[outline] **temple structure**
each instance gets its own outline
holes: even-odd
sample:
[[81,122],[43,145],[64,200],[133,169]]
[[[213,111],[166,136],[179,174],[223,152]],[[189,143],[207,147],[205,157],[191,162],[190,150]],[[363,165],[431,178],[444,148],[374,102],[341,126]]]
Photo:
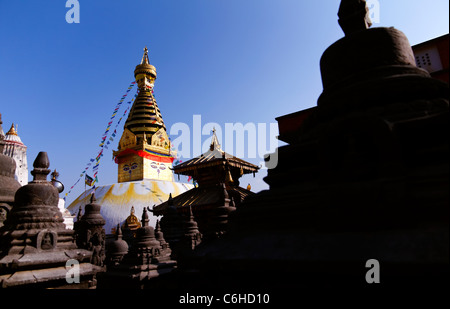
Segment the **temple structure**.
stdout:
[[416,62],[417,67],[424,69],[430,73],[431,77],[439,79],[449,84],[450,79],[449,70],[449,59],[450,55],[449,46],[450,46],[449,39],[449,34],[444,35],[416,45],[412,46]]
[[[176,196],[192,188],[192,184],[179,183],[173,181],[172,163],[177,153],[172,151],[170,142],[160,110],[153,95],[154,84],[157,76],[155,67],[150,64],[146,47],[141,62],[135,67],[134,74],[139,89],[139,93],[134,102],[124,126],[124,131],[118,146],[118,150],[113,152],[118,168],[118,182],[110,185],[100,186],[95,189],[95,195],[98,203],[102,205],[101,212],[106,221],[105,228],[107,234],[113,233],[117,224],[122,224],[127,219],[134,219],[129,217],[131,209],[139,214],[145,207],[161,203],[167,200],[170,194]],[[76,215],[81,205],[83,209],[94,189],[90,189],[83,193],[68,206],[71,213]],[[155,226],[156,218],[152,216],[149,224]]]
[[95,195],[92,194],[90,203],[86,206],[84,215],[81,214],[81,208],[78,215],[78,219],[74,224],[76,243],[78,247],[92,251],[91,263],[98,266],[104,266],[104,261],[106,257],[106,237],[104,227],[105,221],[100,212],[101,206],[96,202]]
[[23,143],[17,132],[17,125],[12,124],[11,127],[5,135],[3,139],[4,143],[3,150],[3,154],[11,157],[15,160],[16,164],[15,176],[16,178],[22,186],[28,183],[28,176],[27,153],[27,147]]
[[[209,243],[203,243],[196,248],[186,272],[179,278],[183,285],[265,289],[279,289],[309,287],[345,285],[366,285],[373,282],[373,274],[377,272],[383,284],[391,287],[441,284],[448,281],[449,269],[449,85],[439,80],[431,78],[428,72],[417,67],[411,47],[405,35],[395,28],[371,28],[366,2],[361,0],[342,0],[339,12],[339,22],[346,36],[333,44],[323,53],[320,63],[323,91],[315,107],[279,118],[280,138],[289,144],[277,149],[278,165],[269,170],[265,180],[271,188],[246,198],[233,217],[231,227],[226,236]],[[377,271],[372,268],[375,259],[379,266]],[[296,157],[296,165],[292,164],[291,157]]]
[[122,239],[120,224],[117,228],[114,241],[109,243],[107,247],[107,271],[99,276],[99,288],[141,288],[139,289],[147,288],[152,284],[155,279],[161,276],[165,276],[176,270],[177,262],[171,259],[171,251],[164,238],[163,234],[157,225],[156,231],[149,224],[149,216],[146,208],[144,208],[141,223],[141,227],[137,229],[137,233],[130,246]]
[[140,64],[136,66],[134,73],[139,89],[139,93],[131,109],[125,124],[123,134],[119,142],[118,150],[113,152],[118,168],[118,183],[147,179],[156,179],[160,180],[173,181],[173,174],[171,171],[173,161],[176,156],[175,152],[171,150],[171,144],[168,136],[166,132],[166,128],[156,101],[153,95],[153,89],[156,78],[156,70],[154,66],[149,63],[148,52],[146,47]]
[[171,231],[169,225],[177,225],[169,223],[173,215],[165,216],[168,213],[170,204],[173,205],[179,214],[185,217],[189,217],[191,210],[194,216],[201,234],[207,238],[220,236],[226,231],[227,227],[228,217],[236,208],[240,206],[246,197],[254,194],[254,193],[239,186],[239,178],[245,174],[255,174],[259,169],[259,167],[229,154],[222,150],[214,130],[213,131],[209,150],[205,153],[197,157],[182,163],[173,167],[174,173],[192,177],[198,186],[163,203],[153,208],[153,213],[158,216],[163,215],[161,222],[163,232],[170,239]]
[[14,159],[8,156],[3,154],[3,150],[5,145],[6,144],[4,140],[5,136],[2,127],[1,113],[0,115],[0,228],[2,227],[10,211],[14,204],[14,196],[16,192],[21,186],[15,177],[16,163]]
[[[77,247],[73,235],[75,231],[65,228],[62,215],[58,208],[58,189],[46,177],[50,173],[47,153],[40,151],[33,165],[33,181],[26,185],[19,188],[15,193],[14,204],[3,227],[0,228],[0,287],[63,288],[96,288],[96,274],[104,269],[90,263],[92,252]],[[67,271],[71,266],[77,265],[72,273]]]

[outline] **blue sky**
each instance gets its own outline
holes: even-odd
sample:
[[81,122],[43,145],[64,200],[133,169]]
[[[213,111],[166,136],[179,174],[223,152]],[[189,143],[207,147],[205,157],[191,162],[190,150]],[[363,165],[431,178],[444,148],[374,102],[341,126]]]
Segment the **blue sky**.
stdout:
[[[201,115],[202,123],[215,122],[224,127],[225,123],[275,123],[276,117],[314,106],[322,90],[319,66],[319,60],[324,50],[344,35],[336,22],[340,0],[314,1],[286,0],[188,0],[130,1],[80,0],[80,24],[68,24],[65,19],[66,11],[65,0],[33,1],[29,0],[13,1],[0,0],[0,111],[3,121],[3,130],[8,130],[12,122],[19,124],[19,136],[28,147],[28,164],[30,168],[39,150],[48,152],[52,169],[57,169],[67,191],[77,180],[91,158],[95,158],[99,150],[98,144],[116,105],[134,77],[132,72],[142,57],[144,45],[149,48],[150,62],[156,67],[158,75],[154,88],[157,101],[168,130],[174,123],[183,122],[192,127],[193,115]],[[394,26],[406,34],[412,45],[449,33],[449,0],[380,0],[379,21],[375,27]],[[105,150],[99,169],[99,185],[116,183],[117,167],[112,160],[112,149],[117,149],[118,137],[109,150]],[[250,182],[256,192],[267,187],[261,178],[267,174],[263,171],[255,178],[246,175],[241,182],[244,186]],[[84,189],[82,180],[67,197],[70,204]],[[251,162],[259,165],[260,159],[247,158]],[[119,136],[123,129],[123,121],[118,127]],[[126,108],[122,107],[116,121]],[[202,141],[210,138],[204,134]]]

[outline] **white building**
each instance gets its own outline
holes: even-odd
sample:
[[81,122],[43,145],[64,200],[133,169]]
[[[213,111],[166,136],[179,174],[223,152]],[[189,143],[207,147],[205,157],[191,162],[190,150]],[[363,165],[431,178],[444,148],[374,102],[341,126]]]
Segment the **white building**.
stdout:
[[10,129],[5,135],[4,140],[5,146],[4,144],[3,154],[13,158],[16,163],[16,169],[15,178],[22,186],[28,184],[28,177],[27,152],[27,148],[22,142],[20,138],[17,133],[17,125],[12,124]]

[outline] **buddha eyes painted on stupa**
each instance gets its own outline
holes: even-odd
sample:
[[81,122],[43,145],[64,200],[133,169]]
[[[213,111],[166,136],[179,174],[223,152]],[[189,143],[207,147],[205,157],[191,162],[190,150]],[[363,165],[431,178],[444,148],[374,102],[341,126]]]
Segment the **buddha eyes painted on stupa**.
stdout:
[[158,162],[152,161],[150,166],[154,169],[158,169],[157,170],[159,174],[159,171],[162,171],[166,169],[167,168],[165,164],[164,163],[160,163]]
[[124,165],[123,170],[123,171],[131,173],[131,171],[137,168],[138,166],[138,164],[137,163],[133,163],[130,165]]

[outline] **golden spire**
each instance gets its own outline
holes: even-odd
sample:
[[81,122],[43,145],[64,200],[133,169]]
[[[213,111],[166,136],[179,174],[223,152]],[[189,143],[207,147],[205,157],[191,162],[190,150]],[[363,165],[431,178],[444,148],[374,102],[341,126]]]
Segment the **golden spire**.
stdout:
[[140,64],[142,65],[143,64],[150,64],[148,56],[148,50],[146,46],[144,49],[144,54],[143,56]]
[[151,137],[161,128],[165,128],[164,122],[160,111],[152,92],[156,76],[156,70],[153,65],[149,64],[148,51],[147,47],[145,47],[143,56],[140,64],[137,65],[135,71],[134,71],[136,82],[139,88],[139,93],[135,100],[133,105],[126,120],[125,127],[130,130],[134,134],[142,134],[143,140],[150,144],[151,142]]
[[133,205],[131,208],[130,214],[126,219],[122,226],[122,228],[127,228],[133,231],[134,231],[141,227],[141,225],[138,219],[135,215],[135,210]]
[[150,64],[148,54],[148,50],[146,46],[144,49],[144,53],[141,60],[140,64],[137,65],[134,72],[135,78],[140,90],[148,91],[149,89],[153,88],[155,79],[157,75],[156,72],[156,68]]
[[17,130],[14,126],[14,122],[11,126],[11,127],[7,133],[5,134],[8,135],[13,135],[17,136],[18,134],[17,135]]

